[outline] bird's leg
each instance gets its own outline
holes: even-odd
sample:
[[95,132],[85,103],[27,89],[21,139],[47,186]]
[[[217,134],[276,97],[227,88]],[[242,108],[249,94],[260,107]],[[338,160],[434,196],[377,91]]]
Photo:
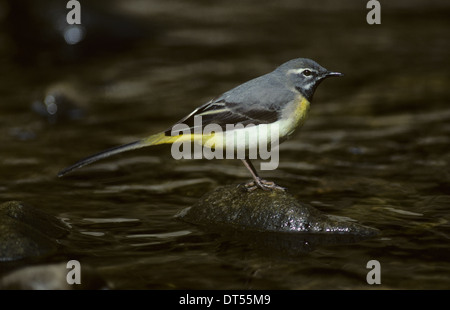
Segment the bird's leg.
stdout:
[[270,190],[280,190],[285,192],[286,188],[276,185],[274,182],[261,179],[258,175],[255,168],[254,167],[249,159],[242,159],[242,161],[246,167],[250,172],[251,173],[254,180],[244,185],[248,192],[258,189],[256,188],[260,188],[267,191]]

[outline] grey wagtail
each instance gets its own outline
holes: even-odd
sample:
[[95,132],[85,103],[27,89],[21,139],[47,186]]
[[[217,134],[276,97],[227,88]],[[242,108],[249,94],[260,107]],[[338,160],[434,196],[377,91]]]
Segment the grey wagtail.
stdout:
[[[202,128],[210,124],[217,124],[224,129],[226,124],[245,125],[252,124],[257,127],[263,124],[270,126],[277,125],[280,143],[286,140],[294,131],[297,127],[302,125],[306,118],[313,95],[317,87],[325,78],[343,76],[341,73],[329,71],[312,60],[304,58],[297,58],[284,63],[273,71],[244,83],[224,93],[220,96],[199,107],[167,130],[128,144],[109,149],[88,157],[61,171],[57,176],[61,177],[67,173],[103,158],[126,151],[154,145],[169,144],[182,140],[187,141],[195,141],[194,133],[172,136],[171,129],[178,124],[185,124],[195,131],[194,117],[202,116]],[[254,180],[244,186],[250,191],[259,188],[265,190],[284,189],[273,182],[267,181],[259,177],[249,158],[241,159],[251,174]],[[200,140],[202,144],[214,145],[209,139],[217,142],[218,135],[209,134],[208,139],[204,137]],[[244,143],[248,146],[248,140]]]

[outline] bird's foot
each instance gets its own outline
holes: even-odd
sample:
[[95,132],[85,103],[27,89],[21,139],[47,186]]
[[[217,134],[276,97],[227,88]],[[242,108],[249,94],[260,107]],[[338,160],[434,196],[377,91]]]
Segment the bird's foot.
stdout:
[[259,178],[255,180],[245,184],[244,186],[248,192],[251,192],[259,188],[266,191],[277,190],[282,191],[286,191],[286,188],[279,186],[273,182],[265,180]]

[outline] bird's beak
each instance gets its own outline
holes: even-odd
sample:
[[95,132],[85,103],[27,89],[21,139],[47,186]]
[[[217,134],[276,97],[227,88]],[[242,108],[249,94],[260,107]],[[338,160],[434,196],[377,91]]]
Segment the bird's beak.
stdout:
[[324,75],[324,77],[339,77],[344,76],[344,74],[337,72],[333,72],[327,71]]

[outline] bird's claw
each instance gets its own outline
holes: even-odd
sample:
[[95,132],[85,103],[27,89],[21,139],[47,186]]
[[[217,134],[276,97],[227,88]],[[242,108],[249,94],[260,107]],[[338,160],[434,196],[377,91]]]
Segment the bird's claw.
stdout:
[[282,191],[286,191],[286,188],[279,186],[273,182],[261,179],[256,179],[258,180],[255,180],[245,184],[244,186],[248,192],[251,192],[259,188],[266,191],[277,190]]

